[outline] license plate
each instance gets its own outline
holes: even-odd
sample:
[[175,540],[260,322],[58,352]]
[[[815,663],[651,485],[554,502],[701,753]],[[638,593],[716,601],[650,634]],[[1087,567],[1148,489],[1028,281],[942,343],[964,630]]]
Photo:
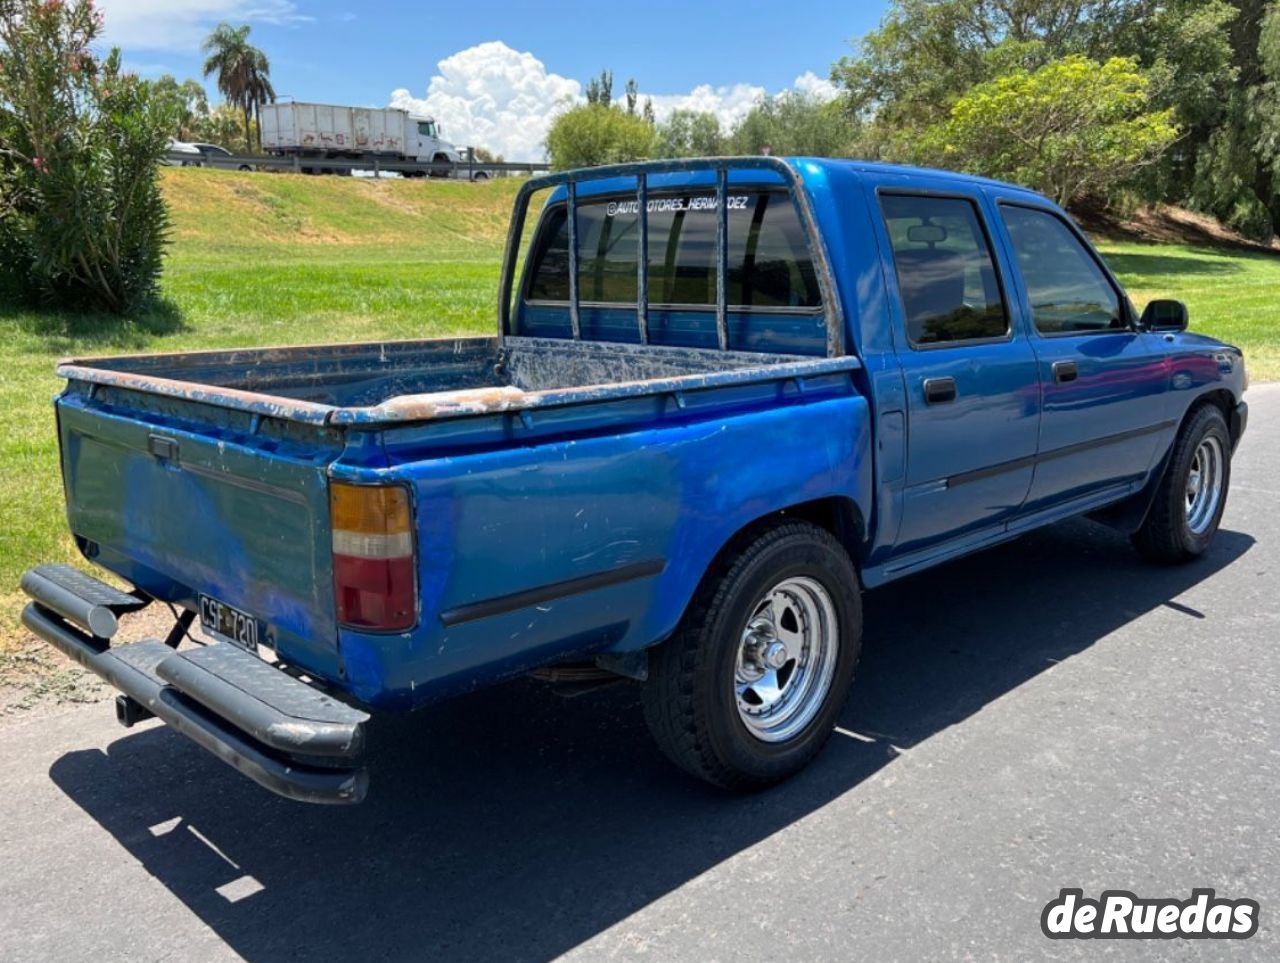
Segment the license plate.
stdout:
[[206,631],[252,652],[256,652],[260,643],[270,643],[269,627],[261,620],[229,605],[204,595],[199,596],[199,609],[201,624]]

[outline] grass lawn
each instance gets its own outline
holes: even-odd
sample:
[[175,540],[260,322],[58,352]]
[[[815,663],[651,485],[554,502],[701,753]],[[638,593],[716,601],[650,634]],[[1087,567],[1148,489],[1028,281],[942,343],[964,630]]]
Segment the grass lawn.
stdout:
[[[432,336],[493,330],[500,254],[516,182],[463,183],[317,178],[194,170],[165,170],[165,189],[173,211],[174,242],[167,262],[161,305],[129,321],[26,311],[0,303],[0,407],[8,421],[0,443],[0,665],[20,647],[18,578],[24,569],[38,562],[74,557],[65,527],[51,400],[61,385],[51,372],[55,358],[67,355]],[[1274,292],[1280,291],[1280,256],[1220,249],[1108,242],[1102,247],[1140,306],[1154,296],[1178,297],[1189,304],[1194,328],[1243,346],[1254,380],[1280,378],[1280,328],[1273,315]]]

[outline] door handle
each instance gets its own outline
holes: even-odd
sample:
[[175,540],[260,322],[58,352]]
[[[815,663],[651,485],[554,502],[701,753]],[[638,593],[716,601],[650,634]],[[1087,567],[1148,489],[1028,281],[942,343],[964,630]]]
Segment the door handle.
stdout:
[[1054,382],[1063,384],[1075,381],[1078,377],[1078,369],[1077,364],[1073,361],[1058,361],[1053,363],[1052,368]]
[[941,377],[939,378],[929,378],[924,381],[923,386],[926,403],[931,404],[939,404],[954,401],[957,396],[956,380],[952,377]]

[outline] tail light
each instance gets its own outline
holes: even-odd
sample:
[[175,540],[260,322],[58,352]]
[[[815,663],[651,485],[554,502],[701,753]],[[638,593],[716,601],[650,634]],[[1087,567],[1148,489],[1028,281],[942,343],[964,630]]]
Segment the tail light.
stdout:
[[412,520],[408,491],[400,486],[359,486],[334,482],[330,486],[333,568],[338,620],[344,626],[363,630],[386,631],[408,629],[416,622],[417,597]]

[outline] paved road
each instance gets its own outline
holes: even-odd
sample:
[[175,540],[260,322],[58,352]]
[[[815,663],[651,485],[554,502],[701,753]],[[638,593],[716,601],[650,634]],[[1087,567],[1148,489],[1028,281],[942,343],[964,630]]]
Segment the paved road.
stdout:
[[[5,726],[4,794],[0,794],[0,955],[3,959],[546,959],[551,957],[757,960],[1076,957],[1103,951],[1122,956],[1278,958],[1275,914],[1280,913],[1280,709],[1280,386],[1258,386],[1223,529],[1211,555],[1191,567],[1157,570],[1139,562],[1123,540],[1085,523],[1062,526],[870,595],[865,659],[839,734],[816,765],[791,783],[755,798],[726,798],[674,774],[649,745],[630,690],[564,701],[529,683],[478,694],[383,733],[370,801],[352,811],[298,807],[264,793],[163,727],[118,730],[105,703]],[[1260,933],[1247,943],[1052,944],[1039,933],[1041,907],[1064,886],[1129,889],[1143,896],[1185,896],[1197,885],[1262,902]]]

